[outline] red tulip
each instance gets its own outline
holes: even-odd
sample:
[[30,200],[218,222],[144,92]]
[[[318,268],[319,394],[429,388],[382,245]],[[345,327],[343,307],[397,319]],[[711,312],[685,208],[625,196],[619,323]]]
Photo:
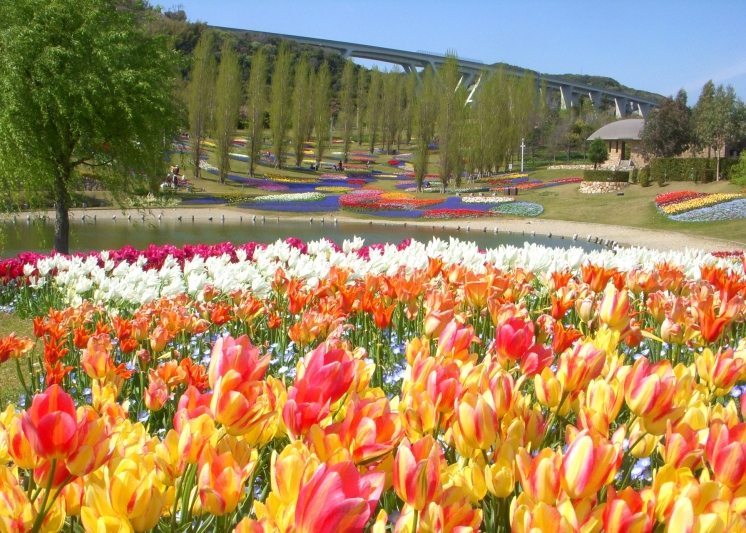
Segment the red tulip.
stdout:
[[79,433],[82,429],[78,423],[75,406],[71,397],[58,385],[52,385],[50,388],[34,397],[31,408],[23,415],[22,425],[24,433],[28,439],[35,453],[43,459],[64,459],[76,451],[78,445]]

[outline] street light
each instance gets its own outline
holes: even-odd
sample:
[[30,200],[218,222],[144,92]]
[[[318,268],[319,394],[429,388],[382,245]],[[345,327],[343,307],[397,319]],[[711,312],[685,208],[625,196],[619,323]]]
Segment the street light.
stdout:
[[524,154],[525,144],[525,140],[526,139],[522,138],[521,149],[521,173],[525,172],[524,171]]

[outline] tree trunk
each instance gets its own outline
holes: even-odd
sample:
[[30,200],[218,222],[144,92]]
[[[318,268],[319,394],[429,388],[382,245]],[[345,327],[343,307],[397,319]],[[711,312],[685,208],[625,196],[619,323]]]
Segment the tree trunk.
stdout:
[[61,254],[69,254],[69,195],[65,186],[67,177],[69,177],[69,171],[67,171],[68,176],[55,175],[55,206],[56,212],[54,242],[54,250]]

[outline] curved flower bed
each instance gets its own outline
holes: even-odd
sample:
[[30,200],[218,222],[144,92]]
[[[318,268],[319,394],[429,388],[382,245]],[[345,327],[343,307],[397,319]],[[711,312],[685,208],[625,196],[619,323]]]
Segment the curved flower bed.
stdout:
[[737,199],[744,198],[744,194],[738,194],[732,193],[728,194],[722,193],[701,195],[690,191],[685,191],[698,195],[689,197],[682,195],[676,199],[667,199],[664,204],[658,205],[656,197],[656,205],[666,215],[673,215],[707,207]]
[[349,177],[345,174],[330,174],[326,173],[319,176],[323,180],[327,180],[346,181]]
[[0,364],[35,369],[18,404],[0,412],[0,525],[7,531],[235,531],[239,533],[312,532],[462,532],[739,531],[746,523],[740,495],[746,491],[744,474],[746,351],[744,322],[746,282],[741,262],[693,251],[660,253],[639,249],[593,252],[527,246],[483,250],[457,240],[364,247],[360,238],[338,247],[326,240],[306,244],[290,239],[270,245],[132,249],[74,257],[27,254],[0,263],[1,297],[24,316],[34,317],[33,339],[12,334],[0,339]]
[[691,222],[700,222],[724,220],[733,220],[746,218],[746,199],[742,198],[692,210],[668,216],[673,220]]
[[421,218],[426,219],[448,219],[471,218],[477,218],[494,216],[490,211],[462,208],[445,208],[441,209],[432,209],[424,211],[421,215]]
[[515,202],[501,205],[491,208],[489,212],[507,215],[526,217],[534,217],[543,213],[544,209],[542,205],[530,202]]
[[468,204],[498,204],[514,202],[516,197],[481,196],[468,196],[460,198],[462,202]]
[[664,193],[656,196],[655,201],[657,207],[661,208],[689,200],[708,196],[708,193],[704,193],[691,191],[676,191],[674,192]]
[[320,212],[331,212],[339,210],[338,196],[334,195],[330,195],[321,200],[309,201],[303,201],[269,202],[257,201],[240,204],[239,207],[255,210],[274,211],[290,213],[301,212],[307,213]]
[[341,196],[339,200],[339,204],[342,209],[357,211],[411,211],[420,208],[441,203],[441,199],[418,199],[411,195],[403,193],[385,193],[379,189],[361,189],[353,193]]

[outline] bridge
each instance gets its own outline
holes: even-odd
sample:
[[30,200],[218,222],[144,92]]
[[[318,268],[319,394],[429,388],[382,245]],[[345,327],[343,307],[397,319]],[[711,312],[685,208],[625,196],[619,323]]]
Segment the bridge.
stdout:
[[[358,58],[385,62],[401,66],[406,73],[430,66],[437,70],[444,62],[447,56],[423,51],[412,52],[362,44],[268,32],[224,27],[210,26],[215,29],[242,34],[246,33],[291,40],[304,44],[317,46],[339,52],[345,58]],[[608,99],[615,107],[616,117],[621,118],[629,114],[635,114],[646,118],[650,108],[659,106],[656,101],[642,98],[631,94],[583,84],[570,82],[550,76],[537,74],[537,86],[544,86],[549,90],[559,92],[562,109],[567,109],[580,104],[581,97],[588,97],[596,110],[600,107],[603,99]],[[469,100],[479,85],[479,79],[483,71],[489,67],[480,61],[458,58],[459,70],[462,76],[461,83],[471,88]],[[519,69],[507,71],[516,76],[534,75]]]

